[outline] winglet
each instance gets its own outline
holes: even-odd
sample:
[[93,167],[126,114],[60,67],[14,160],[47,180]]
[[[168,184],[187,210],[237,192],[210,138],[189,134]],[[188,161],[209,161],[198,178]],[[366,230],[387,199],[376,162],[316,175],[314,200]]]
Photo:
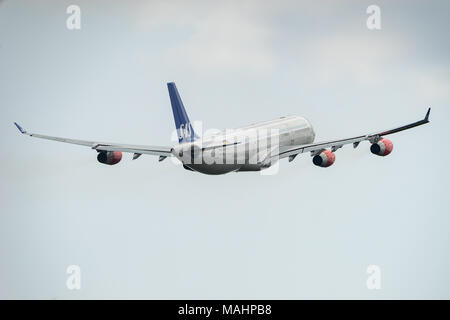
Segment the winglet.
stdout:
[[424,120],[428,122],[429,121],[429,117],[431,109],[431,107],[429,107],[425,117]]
[[26,134],[27,133],[26,130],[23,129],[18,123],[14,122],[15,125],[22,134]]

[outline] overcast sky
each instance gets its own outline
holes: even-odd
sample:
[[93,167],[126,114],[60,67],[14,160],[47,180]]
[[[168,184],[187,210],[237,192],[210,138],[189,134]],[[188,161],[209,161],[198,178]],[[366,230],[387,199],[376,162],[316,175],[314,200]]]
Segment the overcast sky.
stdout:
[[[448,152],[450,85],[450,2],[444,1],[44,1],[5,0],[0,2],[0,159],[0,298],[78,299],[83,298],[179,298],[253,298],[257,299],[348,298],[374,299],[407,298],[450,298],[450,214]],[[269,176],[246,172],[213,177],[187,171],[167,160],[159,163],[156,157],[144,156],[133,162],[129,153],[115,167],[98,164],[95,152],[88,148],[21,136],[13,125],[14,120],[33,132],[80,139],[169,146],[174,125],[166,83],[175,80],[191,120],[202,121],[205,128],[232,128],[285,115],[301,115],[309,119],[316,132],[316,140],[343,138],[389,128],[421,119],[431,105],[431,124],[391,136],[395,150],[386,158],[371,155],[367,141],[354,151],[350,145],[337,151],[335,165],[325,169],[314,166],[308,153],[297,157],[294,162],[281,161],[278,174]],[[66,289],[66,268],[70,265],[81,266],[81,290]],[[81,30],[68,30],[66,8],[73,3],[81,8]],[[381,8],[381,30],[368,30],[366,8],[373,3]],[[381,290],[367,290],[367,266],[378,265],[381,269]]]

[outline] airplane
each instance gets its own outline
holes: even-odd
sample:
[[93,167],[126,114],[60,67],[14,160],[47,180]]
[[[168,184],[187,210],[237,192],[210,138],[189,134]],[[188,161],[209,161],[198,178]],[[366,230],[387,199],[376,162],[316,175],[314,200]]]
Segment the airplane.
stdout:
[[393,143],[389,140],[385,136],[422,125],[428,123],[431,108],[428,108],[424,119],[395,128],[357,136],[349,138],[319,142],[314,143],[315,135],[314,129],[307,119],[297,116],[288,116],[235,129],[208,134],[201,137],[195,132],[174,82],[167,83],[179,144],[174,146],[158,146],[136,145],[79,140],[30,133],[23,129],[18,123],[13,122],[22,134],[37,138],[87,146],[98,152],[97,159],[101,164],[114,165],[121,161],[123,152],[132,153],[134,161],[143,154],[159,156],[159,162],[171,156],[177,158],[186,170],[213,175],[223,174],[231,172],[259,171],[268,168],[281,159],[288,158],[289,162],[293,161],[297,155],[310,152],[313,164],[319,167],[329,167],[335,163],[335,151],[351,143],[355,149],[363,141],[370,141],[370,153],[383,157],[389,155],[393,149]]

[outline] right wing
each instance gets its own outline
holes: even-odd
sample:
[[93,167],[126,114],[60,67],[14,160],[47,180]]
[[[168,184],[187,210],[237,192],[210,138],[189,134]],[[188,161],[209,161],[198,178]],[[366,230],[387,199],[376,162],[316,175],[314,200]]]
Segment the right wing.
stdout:
[[[278,157],[279,159],[289,157],[289,161],[292,161],[297,155],[301,153],[310,152],[314,155],[318,153],[327,148],[331,147],[331,151],[333,152],[347,144],[353,144],[353,147],[356,148],[360,142],[366,140],[372,143],[379,141],[383,135],[384,136],[425,124],[429,122],[429,117],[431,108],[428,108],[427,112],[424,119],[399,127],[393,129],[381,131],[369,134],[354,137],[345,139],[333,140],[321,142],[302,145],[292,146],[285,148],[280,148],[278,155],[274,155],[271,159]],[[272,161],[269,158],[268,161]]]
[[[73,144],[91,147],[93,149],[99,151],[116,151],[132,153],[136,155],[147,154],[152,155],[156,155],[164,158],[172,155],[172,148],[163,146],[132,145],[115,143],[109,143],[93,141],[80,140],[57,137],[38,134],[30,133],[25,130],[18,124],[14,122],[15,126],[18,128],[21,133],[29,136],[44,139]],[[134,157],[137,158],[138,156]]]

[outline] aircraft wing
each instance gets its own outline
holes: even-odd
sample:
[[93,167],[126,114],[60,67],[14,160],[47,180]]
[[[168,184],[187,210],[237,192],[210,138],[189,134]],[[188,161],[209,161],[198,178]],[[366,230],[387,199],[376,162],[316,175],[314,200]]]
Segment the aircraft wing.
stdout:
[[18,128],[21,133],[29,136],[44,139],[73,144],[91,147],[93,149],[99,151],[116,151],[133,153],[138,155],[145,154],[156,155],[164,158],[172,155],[171,152],[172,148],[170,147],[155,146],[139,145],[133,145],[114,143],[109,143],[92,141],[80,140],[57,137],[38,134],[30,133],[25,130],[18,124],[14,122],[15,126]]
[[[289,157],[289,161],[292,161],[297,155],[301,153],[310,152],[314,155],[321,152],[323,150],[331,147],[331,151],[333,152],[347,144],[353,144],[353,147],[356,148],[360,142],[366,140],[372,143],[377,142],[381,137],[408,129],[425,124],[429,122],[429,117],[431,108],[429,107],[424,119],[399,127],[388,130],[381,131],[369,134],[363,135],[345,139],[333,140],[309,144],[295,146],[291,146],[286,148],[280,148],[278,158],[282,158]],[[275,154],[274,157],[278,157]]]

